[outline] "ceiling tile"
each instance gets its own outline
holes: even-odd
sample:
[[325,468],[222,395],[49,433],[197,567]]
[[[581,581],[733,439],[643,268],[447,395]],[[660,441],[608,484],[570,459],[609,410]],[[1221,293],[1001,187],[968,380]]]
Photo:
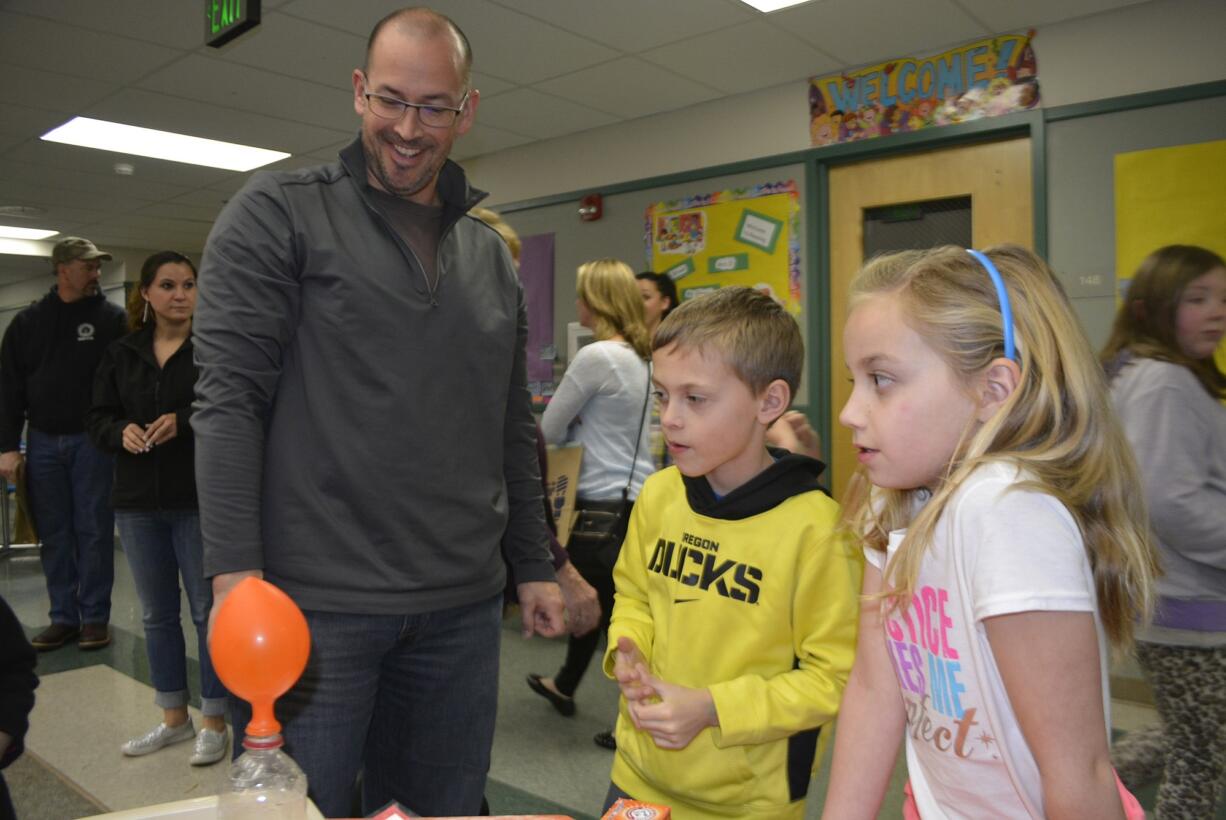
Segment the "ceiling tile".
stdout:
[[183,55],[183,51],[49,20],[0,12],[0,51],[6,62],[31,68],[108,82],[123,83],[132,82],[150,71]]
[[[620,56],[618,52],[587,39],[485,0],[440,0],[431,6],[452,18],[463,31],[471,44],[474,56],[474,68],[484,74],[521,84],[560,75]],[[343,4],[330,0],[296,0],[282,7],[284,12],[367,36],[374,24],[397,6],[381,0],[356,0]]]
[[738,3],[724,3],[707,0],[618,0],[614,2],[578,2],[574,0],[493,0],[495,2],[605,45],[627,52],[634,53],[750,20],[755,15],[749,8]]
[[[123,195],[154,201],[170,198],[183,193],[189,189],[183,185],[170,184],[149,179],[145,174],[122,176],[112,173],[94,173],[77,170],[71,173],[64,173],[60,166],[41,164],[46,161],[52,161],[64,155],[55,146],[44,143],[18,155],[24,159],[0,159],[0,180],[10,180],[38,184],[50,184],[66,190],[99,193],[114,191]],[[41,161],[30,160],[37,155]],[[38,150],[44,147],[52,150]]]
[[487,154],[533,141],[531,137],[506,131],[477,121],[469,131],[455,142],[451,157],[457,161]]
[[[58,175],[84,174],[114,178],[114,190],[122,189],[126,181],[161,183],[172,186],[167,195],[182,191],[191,186],[208,184],[232,175],[231,171],[130,155],[38,140],[34,140],[6,153],[4,160],[37,166],[42,169],[44,176],[54,179]],[[135,173],[131,179],[114,174],[115,162],[125,162],[134,166]]]
[[839,66],[833,59],[805,42],[762,21],[754,21],[642,53],[643,58],[691,79],[705,83],[732,94],[764,88],[831,70]]
[[[51,209],[57,205],[74,206],[103,213],[131,211],[148,204],[148,200],[120,196],[114,193],[101,194],[60,189],[51,185],[12,181],[6,181],[4,185],[4,204],[34,205]],[[48,228],[57,226],[48,224]]]
[[197,55],[192,55],[135,83],[140,88],[207,103],[330,128],[342,129],[359,121],[352,106],[352,92],[332,86],[324,87],[318,84],[236,64],[220,59]]
[[617,119],[612,116],[563,99],[525,88],[512,91],[482,102],[478,109],[477,115],[480,121],[505,130],[541,139],[588,129],[613,122]]
[[814,71],[810,75],[902,57],[936,52],[944,46],[982,37],[991,34],[951,0],[822,0],[772,14],[768,19],[778,29],[790,32],[837,58],[838,65]]
[[103,2],[52,2],[48,0],[6,0],[5,11],[22,13],[94,30],[131,37],[174,48],[189,49],[204,45],[204,25],[199,4],[193,0],[162,0],[156,3],[145,0],[107,0]]
[[365,39],[361,36],[280,13],[266,14],[261,25],[214,53],[223,60],[295,77],[344,90],[352,90],[352,70],[360,67],[364,59]]
[[61,118],[62,123],[91,104],[118,90],[120,86],[116,84],[13,65],[0,65],[0,103],[8,103],[62,112],[67,115]]
[[211,225],[221,210],[222,204],[219,199],[216,205],[209,206],[194,205],[177,201],[166,201],[153,203],[138,209],[134,213],[141,215],[161,216],[188,221],[201,222]]
[[1146,0],[1029,0],[1025,3],[1019,3],[1014,0],[957,0],[971,14],[990,28],[993,33],[1001,33],[1044,25],[1054,22],[1085,16],[1141,3]]
[[472,86],[480,91],[483,99],[511,90],[518,87],[513,83],[484,74],[480,72],[474,71],[471,78]]
[[539,83],[535,87],[551,94],[626,118],[632,118],[685,107],[720,96],[720,92],[655,65],[633,57],[627,57]]
[[30,137],[37,137],[63,123],[67,118],[61,113],[40,108],[0,103],[0,134]]
[[356,133],[357,119],[355,115],[352,131],[322,128],[302,123],[133,88],[128,88],[83,112],[91,116],[129,124],[294,153],[306,153]]

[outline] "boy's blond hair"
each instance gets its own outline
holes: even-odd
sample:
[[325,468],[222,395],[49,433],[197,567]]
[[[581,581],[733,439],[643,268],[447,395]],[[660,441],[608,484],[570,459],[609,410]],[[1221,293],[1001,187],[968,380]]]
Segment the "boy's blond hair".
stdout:
[[652,339],[652,351],[675,345],[679,348],[718,353],[740,380],[746,384],[756,396],[762,394],[774,380],[784,380],[794,398],[800,385],[804,359],[804,349],[799,328],[794,318],[772,298],[751,287],[724,287],[684,302],[662,321]]

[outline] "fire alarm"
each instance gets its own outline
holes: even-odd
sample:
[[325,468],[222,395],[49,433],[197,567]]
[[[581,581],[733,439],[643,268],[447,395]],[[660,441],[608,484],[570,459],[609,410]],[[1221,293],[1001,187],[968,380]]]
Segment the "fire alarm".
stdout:
[[578,210],[581,221],[595,221],[600,219],[602,215],[602,197],[599,193],[586,195],[580,201],[580,206]]

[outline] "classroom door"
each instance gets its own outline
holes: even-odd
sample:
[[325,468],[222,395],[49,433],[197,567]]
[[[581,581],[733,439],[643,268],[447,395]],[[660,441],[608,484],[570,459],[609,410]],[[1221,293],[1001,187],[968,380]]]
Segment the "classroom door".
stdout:
[[[1033,210],[1030,139],[1025,137],[854,163],[833,168],[829,174],[830,270],[830,353],[831,439],[826,456],[832,462],[833,496],[839,500],[857,464],[849,430],[838,424],[838,415],[850,394],[842,345],[848,287],[859,267],[875,250],[921,248],[958,240],[951,237],[968,236],[974,247],[981,248],[1007,242],[1033,248]],[[926,219],[935,230],[908,231],[908,227]]]

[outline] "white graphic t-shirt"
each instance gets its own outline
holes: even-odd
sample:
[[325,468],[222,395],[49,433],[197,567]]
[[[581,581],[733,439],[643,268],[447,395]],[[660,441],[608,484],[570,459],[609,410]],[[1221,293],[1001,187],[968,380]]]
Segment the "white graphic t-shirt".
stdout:
[[[962,485],[946,507],[924,559],[912,604],[891,613],[885,624],[885,639],[899,682],[907,715],[906,748],[909,779],[922,818],[1043,818],[1040,774],[1007,696],[982,622],[994,616],[1038,610],[1093,612],[1097,629],[1106,726],[1110,727],[1107,646],[1097,611],[1093,578],[1078,527],[1067,509],[1053,496],[1015,486],[1023,479],[1015,466],[999,463],[978,468]],[[903,540],[905,529],[890,533],[888,555],[866,548],[867,560],[882,571]]]

